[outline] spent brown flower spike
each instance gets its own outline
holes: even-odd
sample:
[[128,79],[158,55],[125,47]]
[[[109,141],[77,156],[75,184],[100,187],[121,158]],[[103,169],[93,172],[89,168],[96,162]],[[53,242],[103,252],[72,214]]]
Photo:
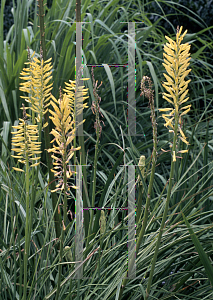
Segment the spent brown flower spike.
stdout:
[[100,110],[100,105],[99,105],[101,101],[101,97],[98,95],[97,91],[100,87],[102,84],[102,80],[99,86],[97,86],[98,81],[95,82],[94,73],[93,67],[92,66],[92,71],[93,87],[93,92],[95,99],[96,100],[92,102],[91,111],[92,109],[93,114],[95,114],[96,118],[96,120],[94,124],[94,127],[96,131],[96,135],[100,134],[99,135],[100,137],[102,130],[101,122],[102,122],[104,126],[106,126],[105,125],[103,121],[104,120],[100,120],[100,114],[102,118],[104,117]]
[[[151,110],[151,116],[150,116],[152,124],[153,132],[153,157],[156,163],[157,156],[156,158],[157,152],[157,126],[155,113],[154,102],[154,92],[152,88],[152,82],[150,77],[146,76],[144,76],[141,81],[141,92],[140,96],[144,95],[149,101],[149,105]],[[148,84],[148,88],[146,84],[146,82]]]

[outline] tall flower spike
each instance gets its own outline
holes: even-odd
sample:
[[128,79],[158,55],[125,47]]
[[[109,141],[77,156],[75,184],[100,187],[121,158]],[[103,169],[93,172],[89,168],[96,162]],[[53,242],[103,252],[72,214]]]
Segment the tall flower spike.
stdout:
[[[62,90],[67,93],[67,97],[69,98],[69,104],[70,110],[72,114],[72,115],[74,119],[74,108],[75,98],[76,84],[76,80],[72,81],[73,80],[69,80],[69,84],[65,82],[66,88]],[[84,88],[84,86],[79,86],[78,89],[76,105],[76,116],[82,113],[82,109],[86,108],[88,108],[87,103],[83,103],[83,108],[82,107],[82,103],[80,103],[81,99],[81,97],[86,95],[87,95],[88,88]],[[83,101],[88,98],[90,97],[88,96],[84,97],[83,97]],[[89,80],[89,78],[83,78],[80,80]],[[85,120],[83,120],[83,122],[77,124],[78,126],[85,122]]]
[[[150,116],[152,124],[153,130],[153,154],[152,152],[154,162],[156,163],[157,157],[156,159],[157,153],[157,126],[155,113],[154,102],[154,92],[152,88],[152,83],[151,79],[147,76],[143,76],[143,77],[141,81],[141,92],[140,96],[144,95],[149,100],[149,104],[151,111],[151,116]],[[147,88],[146,84],[147,82],[148,86]]]
[[[177,29],[176,40],[177,41],[173,41],[170,37],[165,36],[168,42],[164,47],[164,61],[163,65],[168,73],[163,76],[168,80],[161,85],[167,90],[163,94],[163,98],[168,102],[172,104],[174,108],[169,108],[159,109],[159,111],[167,112],[167,114],[162,115],[166,123],[163,125],[172,129],[169,131],[176,133],[175,125],[176,123],[177,131],[181,134],[177,136],[186,144],[189,144],[181,128],[181,116],[185,115],[190,109],[191,105],[187,105],[181,108],[179,107],[189,99],[187,96],[188,90],[188,85],[191,80],[185,81],[186,76],[188,75],[191,69],[186,70],[189,65],[190,55],[189,51],[191,46],[188,43],[182,44],[181,43],[183,39],[187,32],[187,30],[181,35],[183,27],[182,26]],[[173,161],[177,160],[173,149]],[[186,152],[189,150],[182,150],[181,152]]]
[[[74,121],[71,118],[71,110],[69,104],[70,99],[66,94],[62,95],[60,91],[60,97],[58,101],[53,95],[51,95],[52,101],[51,99],[51,104],[54,110],[55,111],[49,110],[52,116],[50,116],[56,128],[52,130],[51,133],[55,138],[50,143],[56,142],[56,146],[54,143],[52,148],[46,151],[55,153],[51,156],[54,160],[52,172],[56,174],[53,175],[59,178],[59,182],[56,186],[56,189],[51,192],[59,190],[65,190],[65,192],[71,188],[67,181],[72,175],[75,172],[72,172],[68,164],[70,160],[74,154],[74,151],[79,150],[81,147],[74,148],[72,145],[70,148],[70,145],[74,139],[75,135]],[[76,188],[74,185],[72,188]]]
[[101,112],[100,109],[100,105],[99,105],[101,101],[101,97],[97,94],[97,92],[99,88],[102,84],[102,80],[99,86],[97,86],[98,81],[95,82],[93,66],[91,72],[92,73],[93,85],[93,92],[95,99],[92,103],[91,109],[94,115],[95,113],[96,117],[96,120],[94,124],[94,127],[96,131],[96,135],[102,136],[101,135],[102,130],[101,121],[105,127],[105,125],[103,121],[104,120],[100,120],[100,114],[102,118],[104,117]]
[[[39,123],[42,119],[45,113],[47,112],[49,103],[48,102],[50,98],[50,93],[52,89],[52,83],[49,84],[49,82],[52,78],[51,74],[52,74],[51,70],[52,70],[51,58],[44,62],[41,53],[40,60],[34,56],[35,52],[34,52],[29,62],[25,63],[30,65],[28,68],[24,68],[21,74],[21,79],[25,80],[25,82],[21,83],[19,90],[28,93],[28,96],[21,96],[27,102],[31,104],[30,108],[36,115],[35,119]],[[44,124],[44,127],[48,125]]]
[[[14,132],[10,132],[15,135],[12,138],[12,145],[16,148],[12,148],[12,150],[18,153],[17,155],[11,155],[12,157],[17,158],[20,163],[26,164],[26,159],[29,160],[38,160],[41,158],[39,157],[31,157],[33,156],[41,153],[40,148],[41,142],[38,142],[38,125],[29,125],[27,124],[25,108],[23,104],[23,119],[19,119],[20,123],[16,126],[11,126],[15,129],[17,129],[18,130]],[[32,163],[31,167],[39,165],[39,162],[37,162],[33,164]],[[13,167],[16,171],[20,171],[25,172],[21,169]]]

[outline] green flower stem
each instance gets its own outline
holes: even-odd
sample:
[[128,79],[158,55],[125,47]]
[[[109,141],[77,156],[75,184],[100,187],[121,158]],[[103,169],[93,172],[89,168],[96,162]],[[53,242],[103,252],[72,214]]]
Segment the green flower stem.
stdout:
[[[96,182],[97,163],[98,156],[98,152],[99,136],[99,130],[97,130],[97,138],[95,148],[94,166],[93,183],[92,201],[92,208],[94,207],[95,201]],[[88,249],[89,243],[90,242],[92,238],[91,235],[93,220],[93,208],[91,211],[89,227],[88,234],[87,244],[86,248]]]
[[100,277],[100,266],[101,254],[100,256],[101,252],[101,248],[103,252],[103,236],[102,238],[103,234],[100,233],[99,242],[100,246],[99,251],[99,256],[98,267],[99,279]]
[[[54,175],[51,171],[52,167],[53,167],[52,162],[51,155],[52,154],[47,152],[46,155],[47,159],[47,163],[49,175],[49,179],[50,189],[53,190],[55,189],[55,182]],[[54,220],[55,226],[56,236],[57,240],[60,236],[61,228],[60,230],[61,219],[61,215],[58,214],[56,209],[56,213],[54,215]],[[50,140],[49,125],[44,128],[45,147],[47,149],[51,149]],[[52,200],[53,211],[55,211],[55,208],[57,204],[57,196],[56,192],[53,192],[52,194],[51,192]],[[44,114],[45,122],[45,123],[49,121],[49,114],[47,111],[45,115]]]
[[45,14],[44,13],[44,5],[43,0],[38,0],[39,12],[40,29],[41,42],[41,46],[43,53],[43,58],[45,62],[46,59],[46,52],[45,37],[45,33],[44,18]]
[[[139,188],[138,203],[137,210],[136,223],[137,225],[140,219],[141,213],[142,200],[143,192],[143,184],[140,178],[140,176],[138,176],[139,181],[138,185],[139,183]],[[139,160],[139,168],[142,176],[144,179],[145,163],[145,156],[141,156]]]
[[63,217],[64,225],[66,228],[67,216],[67,181],[66,168],[67,170],[66,161],[66,139],[64,142],[64,154],[65,152],[63,160],[64,178],[63,177],[64,186],[64,194],[63,213]]
[[[39,166],[37,166],[35,171],[34,166],[31,171],[32,173],[32,195],[30,203],[30,213],[29,228],[30,236],[31,234],[31,233],[33,222],[34,202],[35,203],[36,190],[38,179],[38,174]],[[41,122],[42,118],[40,120],[39,127],[38,142],[41,142],[41,138],[42,124]],[[43,217],[44,219],[44,216]]]
[[29,232],[29,211],[30,213],[29,206],[29,162],[28,155],[26,152],[26,171],[25,175],[26,185],[26,215],[25,234],[25,241],[24,260],[24,289],[23,300],[26,300],[27,286],[27,273],[28,275],[27,268],[28,258],[29,246],[29,242],[30,236],[28,235],[32,233]]
[[[153,257],[151,269],[149,277],[146,291],[146,295],[145,300],[147,300],[148,299],[151,286],[154,272],[156,262],[159,249],[162,235],[163,233],[165,223],[167,216],[169,205],[170,198],[171,194],[172,184],[172,178],[173,180],[175,162],[174,162],[172,158],[171,165],[170,176],[166,202],[163,216],[161,224],[157,242],[155,248],[155,250],[154,257]],[[174,134],[173,143],[172,154],[174,150],[175,152],[177,136],[178,122],[178,108],[176,108],[175,111],[175,121]]]
[[[38,271],[37,271],[39,267],[39,262],[43,254],[48,237],[48,234],[46,233],[45,237],[44,238],[43,244],[39,255],[39,258],[36,264],[34,274],[31,283],[31,285],[28,297],[29,299],[33,299],[29,297],[32,295],[31,294],[34,290],[34,286],[37,279],[36,280],[36,275]],[[61,199],[61,192],[58,198],[57,207],[56,205],[55,210],[52,215],[47,226],[48,227],[46,232],[47,232],[49,231],[52,223],[54,220],[53,216],[56,211],[59,203]],[[56,258],[53,263],[53,266],[56,263],[57,259],[58,258]],[[21,256],[21,253],[18,254]]]
[[[175,133],[174,134],[172,152],[172,157],[170,174],[169,183],[165,207],[158,237],[153,258],[149,277],[146,292],[145,300],[147,300],[149,297],[155,266],[162,236],[168,212],[170,199],[171,195],[172,186],[172,182],[174,174],[176,157],[176,146],[178,131],[180,132],[181,136],[179,136],[182,141],[188,145],[186,138],[182,130],[178,126],[178,121],[181,125],[181,116],[186,114],[190,110],[191,104],[181,108],[181,110],[186,110],[179,115],[179,106],[187,101],[189,97],[185,99],[188,92],[187,88],[190,81],[186,81],[184,80],[191,70],[192,69],[187,70],[189,63],[190,58],[189,53],[190,45],[186,44],[180,44],[186,34],[187,30],[180,37],[183,27],[179,28],[178,25],[176,37],[176,42],[170,38],[166,36],[166,38],[168,41],[164,47],[164,62],[163,64],[168,74],[164,74],[167,81],[163,83],[163,87],[165,88],[168,93],[163,93],[163,98],[167,100],[168,102],[173,104],[174,108],[175,109],[167,108],[160,109],[160,111],[172,111],[168,114],[163,114],[162,116],[166,122],[164,126],[172,128],[171,132]],[[174,117],[175,120],[174,127],[172,123]],[[188,150],[182,150],[181,152],[188,152]]]
[[[83,167],[83,178],[84,182],[83,187],[83,207],[87,207],[87,199],[86,201],[87,195],[87,173],[86,168],[87,167]],[[79,136],[79,145],[81,148],[82,157],[81,164],[84,166],[86,165],[86,158],[85,151],[84,140],[84,136]],[[84,210],[83,213],[84,221],[85,237],[86,239],[88,235],[89,219],[89,212],[88,210]]]
[[[87,187],[87,174],[86,167],[84,167],[83,170],[83,179],[85,183],[85,185],[83,185],[83,207],[87,207],[86,195]],[[82,165],[86,165],[85,149],[84,142],[84,136],[79,136],[79,145],[81,148],[82,157],[81,161]],[[83,212],[84,222],[85,238],[87,238],[88,233],[89,221],[89,212],[88,210],[84,210]],[[82,1],[78,0],[76,2],[76,22],[81,22],[81,2]]]
[[63,174],[64,192],[63,211],[63,222],[61,238],[60,244],[59,261],[58,281],[57,287],[56,300],[58,300],[60,289],[61,280],[62,268],[63,249],[65,247],[63,247],[65,232],[66,228],[67,212],[67,181],[66,168],[67,170],[66,163],[66,140],[64,137],[63,145],[64,145],[63,164],[63,170],[64,170]]
[[[148,216],[148,212],[150,204],[150,197],[152,190],[154,178],[155,168],[155,159],[153,155],[153,160],[152,164],[151,175],[149,184],[147,197],[146,202],[144,216],[141,230],[139,236],[136,246],[136,254],[137,254],[142,240],[144,235],[147,224]],[[156,156],[156,153],[155,154]]]
[[[33,214],[35,199],[36,191],[37,181],[38,180],[34,179],[38,177],[38,172],[34,171],[36,170],[33,168],[31,169],[32,179],[32,189],[30,205],[30,213],[29,230],[31,236],[32,222],[33,218]],[[35,125],[36,125],[35,114],[34,110],[31,110],[32,116],[32,124]],[[32,80],[31,83],[31,94],[28,96],[32,98],[34,95],[32,87]],[[41,134],[41,130],[39,125],[39,140],[37,141],[41,142],[41,137],[40,139]],[[32,61],[32,60],[30,56],[29,47],[28,50],[28,58],[31,63]],[[32,100],[32,104],[34,104],[34,100]],[[33,74],[31,71],[31,76],[33,76]],[[34,156],[35,158],[35,155]],[[38,167],[37,168],[38,170]],[[36,173],[36,176],[35,174]]]
[[143,192],[143,185],[140,185],[139,188],[138,202],[137,213],[136,219],[136,223],[137,225],[140,219],[141,213],[142,200]]
[[[16,208],[16,204],[15,206],[14,204],[14,210],[13,212],[12,205],[12,201],[15,204],[14,202],[14,198],[10,173],[8,174],[9,176],[10,186],[11,190],[10,205],[11,224],[11,228],[12,236],[11,240],[13,245],[13,253],[14,261],[13,259],[14,271],[14,286],[16,286],[17,275],[16,271],[17,269],[17,265],[15,251],[16,247],[15,249],[15,229],[17,226],[17,218],[15,219],[15,223],[13,219],[15,214],[15,216],[19,216],[18,215]],[[16,296],[16,289],[14,289],[13,296],[13,300],[15,300]],[[1,287],[0,285],[0,289],[1,291]]]
[[[142,91],[149,100],[149,103],[151,111],[151,117],[153,132],[153,144],[152,163],[151,172],[149,184],[148,188],[148,192],[146,202],[144,215],[143,219],[142,226],[136,245],[136,256],[137,256],[145,231],[147,224],[149,207],[150,205],[150,199],[152,191],[153,183],[154,179],[155,169],[157,157],[157,125],[155,116],[154,103],[154,96],[153,92],[151,88],[151,81],[148,77],[144,77],[142,81],[143,84],[147,80],[149,84],[149,89],[146,89],[144,85]],[[118,299],[120,300],[122,296],[123,292],[124,289],[128,281],[127,277],[128,273],[126,272],[125,278],[123,280]],[[130,262],[130,269],[132,268],[133,262],[133,257]],[[141,196],[142,198],[142,193]]]
[[[152,190],[154,178],[155,169],[156,161],[156,152],[154,149],[153,153],[152,164],[151,175],[148,189],[148,193],[146,201],[144,217],[143,219],[142,226],[136,245],[136,256],[137,256],[139,249],[141,243],[144,235],[147,224],[148,216],[148,211],[150,204],[150,197]],[[128,275],[126,271],[125,279],[123,279],[122,285],[120,290],[119,297],[118,299],[120,300],[122,296],[123,292],[124,289],[128,281],[127,275]],[[157,141],[155,138],[154,140],[154,148],[155,150],[157,145]],[[131,260],[130,265],[130,267],[133,263],[133,260]],[[131,270],[131,267],[130,268]]]
[[[77,0],[76,3],[76,22],[81,22],[81,1]],[[74,122],[74,127],[76,127],[76,110],[77,91],[76,94],[74,109],[74,118],[75,124]],[[76,165],[76,152],[74,154],[74,165]],[[76,136],[75,134],[74,143],[74,148],[76,148]],[[77,83],[77,76],[78,74],[76,74],[76,85]],[[77,87],[78,90],[79,86],[79,84]],[[76,166],[75,167],[75,173],[76,171]],[[76,72],[77,73],[77,69]],[[75,64],[76,66],[76,63]]]
[[[74,109],[74,129],[78,129],[76,127],[76,105],[77,103],[76,104],[77,100],[76,102],[77,95],[77,91],[75,94]],[[74,152],[74,169],[76,173],[76,152]],[[76,132],[75,130],[75,134],[73,142],[74,148],[76,148]],[[76,85],[76,91],[78,87]]]
[[59,260],[59,264],[58,279],[57,289],[56,298],[54,299],[58,300],[59,296],[60,289],[61,279],[62,269],[62,265],[63,249],[63,242],[65,234],[65,229],[64,231],[62,227],[62,231],[60,245]]
[[101,261],[100,257],[101,249],[103,252],[103,242],[104,234],[106,230],[106,219],[104,209],[103,211],[102,209],[101,214],[99,221],[100,230],[99,241],[100,246],[99,251],[99,260],[98,265],[99,279],[100,277],[100,259]]
[[[41,153],[40,148],[39,142],[36,142],[37,138],[37,126],[33,125],[27,125],[27,120],[26,122],[27,117],[25,108],[23,103],[23,119],[18,119],[20,120],[20,124],[16,126],[13,126],[14,129],[18,129],[17,133],[13,132],[11,133],[16,134],[12,139],[12,144],[14,147],[13,151],[18,152],[18,156],[10,155],[13,157],[18,158],[20,162],[26,165],[26,171],[22,170],[23,169],[13,167],[14,170],[20,171],[25,173],[25,179],[26,201],[26,207],[25,230],[25,235],[24,258],[24,285],[23,283],[24,290],[22,299],[26,300],[27,294],[27,274],[28,276],[27,267],[28,261],[30,240],[31,234],[29,220],[31,220],[30,211],[30,201],[29,194],[30,184],[29,180],[30,176],[29,171],[30,171],[29,166],[29,157],[35,154]],[[38,165],[37,164],[32,164],[32,167]],[[20,273],[22,273],[22,269],[21,267]],[[22,290],[20,295],[22,297]],[[21,256],[21,251],[19,251]],[[22,276],[19,277],[22,278]],[[20,250],[20,245],[19,248]],[[21,283],[22,286],[22,282]]]

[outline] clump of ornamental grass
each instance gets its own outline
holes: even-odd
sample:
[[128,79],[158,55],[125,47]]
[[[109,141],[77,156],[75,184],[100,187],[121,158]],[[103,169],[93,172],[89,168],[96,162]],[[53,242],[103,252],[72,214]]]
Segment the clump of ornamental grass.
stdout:
[[[190,109],[191,105],[186,105],[185,104],[190,97],[187,97],[189,80],[186,81],[186,77],[192,69],[188,69],[190,58],[190,46],[188,43],[182,44],[182,41],[187,32],[187,30],[181,35],[183,27],[177,28],[176,39],[175,41],[166,36],[167,42],[164,46],[164,61],[163,65],[168,73],[163,73],[166,80],[163,84],[163,87],[167,90],[163,94],[163,98],[174,107],[170,108],[158,109],[161,111],[170,113],[162,115],[166,123],[164,124],[173,134],[173,140],[171,160],[171,166],[169,184],[165,206],[157,241],[155,247],[155,252],[153,258],[149,277],[147,286],[145,299],[148,299],[154,273],[155,266],[165,223],[167,216],[171,194],[172,182],[174,175],[174,167],[176,162],[177,153],[181,153],[188,152],[188,149],[182,150],[177,149],[178,145],[177,144],[178,138],[182,140],[186,145],[190,144],[186,141],[186,137],[181,128],[182,121],[181,119]],[[185,106],[182,106],[183,103]]]

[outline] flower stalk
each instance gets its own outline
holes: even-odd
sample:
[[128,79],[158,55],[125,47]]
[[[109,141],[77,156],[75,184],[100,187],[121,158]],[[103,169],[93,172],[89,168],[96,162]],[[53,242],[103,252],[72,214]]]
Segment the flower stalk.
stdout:
[[[153,142],[152,163],[151,172],[149,184],[148,188],[148,192],[146,200],[145,210],[143,219],[142,223],[142,227],[136,244],[136,255],[138,254],[139,248],[143,238],[147,224],[149,208],[150,204],[150,199],[153,185],[155,169],[157,157],[157,126],[155,114],[154,103],[154,92],[152,89],[152,84],[151,80],[148,76],[144,76],[142,80],[141,81],[141,96],[144,95],[149,100],[149,104],[151,111],[151,116],[150,116],[152,124],[153,130]],[[122,284],[119,294],[119,300],[121,299],[123,292],[124,289],[128,281],[128,276],[127,278],[128,273],[126,272],[125,280],[124,278]],[[142,199],[142,187],[139,187],[139,200],[141,203]],[[140,164],[144,165],[145,166],[144,158],[141,158]],[[134,263],[133,258],[130,262],[130,266]],[[137,213],[140,218],[140,209]],[[148,83],[148,87],[146,87],[146,82]],[[137,215],[137,219],[138,221],[138,217]]]
[[[161,239],[163,233],[169,207],[169,204],[171,196],[172,182],[174,174],[174,169],[176,161],[177,145],[177,138],[179,137],[184,143],[189,144],[186,140],[186,138],[180,126],[181,122],[181,116],[186,114],[190,109],[191,104],[180,109],[180,105],[186,102],[190,97],[185,98],[188,92],[187,86],[190,81],[191,80],[185,81],[185,78],[189,73],[192,69],[186,70],[189,65],[190,55],[189,50],[191,45],[185,44],[181,44],[182,41],[187,32],[187,30],[181,35],[183,27],[181,26],[180,31],[177,27],[176,41],[174,41],[170,38],[166,36],[166,38],[168,41],[164,47],[164,62],[163,64],[168,74],[164,74],[167,81],[163,83],[163,87],[165,88],[168,93],[163,93],[163,98],[165,99],[175,107],[173,108],[160,109],[160,111],[171,111],[169,115],[162,114],[162,116],[166,122],[164,126],[172,128],[173,129],[169,131],[174,133],[172,150],[171,161],[171,166],[168,190],[167,195],[164,212],[163,215],[153,258],[149,277],[146,291],[146,295],[145,300],[147,300],[149,297],[155,266],[160,245]],[[188,150],[177,151],[181,153],[187,152]],[[181,113],[180,112],[181,110],[185,110]],[[178,131],[180,134],[178,137]]]
[[[28,67],[23,69],[21,73],[20,72],[21,78],[24,82],[20,84],[19,90],[24,92],[28,94],[28,96],[20,96],[30,105],[26,109],[31,110],[32,120],[32,124],[38,124],[39,137],[37,141],[41,142],[41,136],[42,128],[47,127],[48,123],[43,124],[43,117],[47,111],[47,104],[50,98],[50,93],[52,89],[52,83],[49,83],[52,78],[52,73],[51,71],[52,67],[51,63],[51,59],[44,62],[42,49],[40,49],[40,59],[35,57],[35,51],[31,58],[28,47],[28,58],[29,62],[25,63]],[[32,179],[31,216],[33,215],[34,204],[35,200],[37,183],[38,183],[38,173],[39,169],[37,167],[36,170],[32,170]],[[30,221],[30,231],[32,226],[32,218]]]
[[[102,130],[101,122],[102,122],[104,126],[104,122],[100,119],[99,113],[103,118],[103,116],[100,111],[100,107],[99,105],[101,100],[102,99],[98,96],[97,91],[102,84],[102,81],[98,87],[97,84],[98,81],[95,82],[93,68],[92,66],[93,89],[93,93],[95,98],[95,100],[92,104],[92,105],[91,109],[96,118],[94,125],[94,127],[96,131],[96,140],[95,149],[94,166],[93,181],[92,200],[92,204],[91,202],[92,209],[95,205],[95,201],[96,181],[97,164],[98,156],[98,147],[101,134]],[[91,235],[93,220],[93,208],[91,211],[89,227],[88,234],[87,245],[87,249],[89,244],[89,243],[91,240]]]
[[[25,179],[26,189],[26,215],[25,234],[25,238],[24,261],[24,290],[23,299],[25,300],[27,296],[27,277],[28,273],[27,271],[27,267],[29,252],[29,247],[31,231],[31,227],[29,224],[29,222],[32,218],[30,211],[30,206],[32,206],[32,203],[30,203],[29,192],[30,185],[29,182],[30,170],[30,166],[33,167],[38,166],[40,157],[35,156],[41,153],[40,148],[41,142],[38,141],[38,125],[28,125],[27,120],[27,116],[24,104],[22,104],[23,108],[23,119],[19,119],[20,123],[16,126],[11,126],[18,131],[11,133],[15,135],[12,138],[12,145],[16,148],[12,148],[13,151],[19,153],[16,155],[10,155],[13,157],[18,159],[18,161],[26,166],[26,171],[19,168],[13,167],[14,170],[18,171],[25,172],[25,176],[26,180]],[[30,162],[34,162],[32,161],[36,161],[36,162],[30,165]]]
[[[67,93],[68,97],[70,98],[71,110],[73,114],[73,118],[75,122],[73,126],[77,128],[83,123],[79,122],[80,123],[76,124],[76,117],[77,115],[82,113],[82,106],[84,110],[84,108],[88,108],[87,104],[82,102],[86,99],[90,97],[85,95],[87,95],[88,88],[83,88],[85,87],[78,84],[79,80],[80,73],[81,67],[78,72],[78,75],[75,81],[71,81],[68,83],[65,82],[66,87],[63,91]],[[80,135],[78,135],[79,145],[81,148],[80,157],[81,165],[86,165],[85,151],[84,140],[84,136]],[[87,181],[85,180],[87,177],[86,173],[86,169],[84,166],[83,171],[83,204],[85,208],[86,206]],[[84,221],[85,237],[87,237],[88,226],[89,222],[89,218],[88,211],[84,209]],[[76,165],[76,152],[74,155],[74,165]],[[74,142],[74,147],[76,147],[76,137],[75,135]],[[89,78],[81,78],[82,81],[87,80],[89,80]],[[75,166],[75,170],[76,172],[76,168]],[[83,122],[85,121],[84,119]]]
[[76,151],[80,149],[80,147],[75,148],[72,144],[75,137],[74,119],[70,117],[74,116],[71,111],[72,103],[70,103],[70,99],[67,94],[62,95],[60,88],[60,97],[58,101],[52,94],[51,97],[52,99],[50,103],[55,111],[49,109],[50,114],[53,115],[49,118],[54,122],[55,128],[50,133],[55,137],[50,143],[55,143],[51,149],[46,150],[53,153],[51,156],[54,161],[53,164],[54,168],[50,170],[54,173],[54,176],[58,179],[58,183],[55,190],[51,190],[51,192],[61,191],[64,195],[63,200],[63,210],[62,231],[60,243],[59,263],[58,280],[56,299],[57,300],[59,296],[61,279],[62,267],[63,248],[64,239],[67,223],[67,196],[69,195],[69,191],[71,187],[76,189],[77,187],[70,184],[69,180],[75,172],[71,170],[70,165],[70,161]]
[[101,216],[99,220],[100,232],[100,239],[99,237],[100,242],[99,255],[98,270],[99,274],[99,279],[100,277],[100,255],[101,249],[103,252],[103,242],[104,234],[106,230],[106,220],[105,211],[103,210],[101,210]]
[[[136,223],[137,225],[140,219],[141,213],[142,200],[143,190],[144,190],[142,180],[141,180],[139,175],[138,174],[139,186],[139,192],[138,201],[137,214],[136,219]],[[146,156],[142,155],[139,160],[139,168],[141,172],[141,174],[143,177],[144,179],[145,167],[145,157]]]

